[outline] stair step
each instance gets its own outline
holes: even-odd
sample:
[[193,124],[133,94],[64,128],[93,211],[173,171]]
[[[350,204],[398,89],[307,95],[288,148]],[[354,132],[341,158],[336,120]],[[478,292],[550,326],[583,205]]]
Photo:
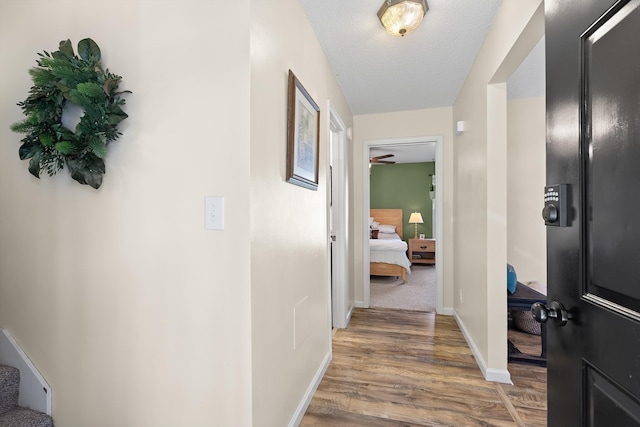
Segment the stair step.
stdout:
[[[4,365],[0,365],[0,415],[5,413],[18,405],[19,388],[20,380],[20,371],[16,368]],[[4,424],[0,424],[1,427]]]
[[51,417],[43,413],[16,406],[12,409],[1,415],[0,416],[0,426],[5,427],[54,427],[53,421]]
[[54,425],[51,417],[43,413],[18,406],[20,376],[20,372],[17,368],[0,364],[0,427],[53,427]]

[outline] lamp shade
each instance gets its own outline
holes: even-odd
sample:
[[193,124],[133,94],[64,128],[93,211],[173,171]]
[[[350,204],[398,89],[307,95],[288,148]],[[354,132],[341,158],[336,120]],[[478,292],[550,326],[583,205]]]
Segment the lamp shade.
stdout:
[[422,213],[416,212],[411,213],[411,214],[408,222],[412,224],[422,223],[424,222],[422,217],[421,214]]
[[428,8],[426,0],[385,0],[383,4],[380,8],[377,14],[382,24],[388,33],[397,36],[403,36],[412,32],[420,25]]

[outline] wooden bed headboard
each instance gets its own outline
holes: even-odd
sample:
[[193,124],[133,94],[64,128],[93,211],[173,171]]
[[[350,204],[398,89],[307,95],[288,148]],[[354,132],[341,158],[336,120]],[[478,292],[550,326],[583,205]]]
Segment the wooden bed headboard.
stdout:
[[396,232],[400,237],[400,239],[403,239],[403,209],[370,209],[370,217],[373,217],[375,221],[381,224],[387,224],[396,226]]

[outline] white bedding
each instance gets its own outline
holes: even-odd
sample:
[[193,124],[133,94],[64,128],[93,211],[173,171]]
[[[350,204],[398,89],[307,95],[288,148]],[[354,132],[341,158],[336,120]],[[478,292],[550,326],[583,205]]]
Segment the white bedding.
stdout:
[[370,262],[374,262],[394,264],[404,267],[409,274],[411,264],[406,255],[407,247],[407,243],[401,240],[397,234],[388,234],[378,233],[378,239],[370,239]]

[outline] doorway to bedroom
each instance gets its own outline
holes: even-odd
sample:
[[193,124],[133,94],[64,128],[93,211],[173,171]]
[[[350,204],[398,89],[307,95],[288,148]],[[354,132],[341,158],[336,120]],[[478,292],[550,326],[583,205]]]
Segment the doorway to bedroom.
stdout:
[[367,176],[363,181],[365,187],[363,193],[368,199],[366,212],[370,231],[365,248],[370,260],[366,264],[364,291],[369,307],[389,308],[429,312],[436,312],[438,304],[438,287],[442,293],[442,281],[438,282],[437,242],[438,230],[437,167],[438,137],[419,138],[369,141],[365,143],[369,165]]

